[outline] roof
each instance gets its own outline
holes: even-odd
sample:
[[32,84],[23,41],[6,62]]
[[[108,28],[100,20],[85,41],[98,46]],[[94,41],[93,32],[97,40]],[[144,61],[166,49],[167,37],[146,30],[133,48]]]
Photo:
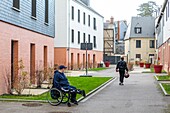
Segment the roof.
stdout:
[[104,18],[104,17],[92,8],[91,7],[87,5],[83,2],[79,0],[72,0],[78,3],[91,11],[101,17]]
[[[129,24],[128,29],[126,35],[125,40],[131,38],[154,38],[155,36],[155,18],[153,17],[132,17],[130,25]],[[140,27],[142,28],[142,32],[141,34],[137,34],[135,33],[135,29],[136,27]]]

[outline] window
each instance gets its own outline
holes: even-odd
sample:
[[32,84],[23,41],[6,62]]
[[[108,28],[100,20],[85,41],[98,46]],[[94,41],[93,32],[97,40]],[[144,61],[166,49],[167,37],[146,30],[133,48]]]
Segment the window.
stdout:
[[93,18],[93,27],[95,31],[96,29],[96,18]]
[[83,43],[86,43],[86,36],[84,32],[83,35]]
[[135,27],[135,33],[137,34],[141,34],[142,32],[142,28],[140,27]]
[[154,54],[149,54],[149,58],[151,56],[154,56]]
[[72,20],[74,20],[74,7],[72,5]]
[[88,43],[90,43],[90,33],[88,36]]
[[80,31],[78,31],[78,44],[80,44]]
[[48,0],[45,0],[45,23],[48,23]]
[[32,15],[30,16],[35,17],[36,17],[36,0],[32,0]]
[[150,40],[150,48],[155,48],[155,41],[154,40]]
[[72,28],[72,43],[74,43],[74,30]]
[[84,11],[83,16],[83,23],[85,26],[85,17],[86,15]]
[[78,8],[78,22],[80,22],[80,10]]
[[141,48],[141,40],[136,40],[136,48]]
[[90,26],[90,15],[88,15],[88,26]]
[[93,39],[94,48],[98,47],[96,45],[96,36],[94,36]]
[[136,58],[141,58],[141,54],[136,54]]
[[13,0],[13,7],[17,9],[20,9],[20,0]]

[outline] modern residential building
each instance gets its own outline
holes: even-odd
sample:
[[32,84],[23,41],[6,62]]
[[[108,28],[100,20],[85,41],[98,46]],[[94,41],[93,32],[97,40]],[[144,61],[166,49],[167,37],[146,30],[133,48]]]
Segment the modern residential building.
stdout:
[[24,69],[27,73],[26,79],[28,84],[35,84],[35,86],[38,82],[36,72],[40,70],[45,70],[49,65],[53,65],[54,59],[54,34],[55,36],[54,29],[54,0],[2,0],[0,3],[0,53],[1,51],[0,58],[0,94],[9,93],[8,90],[14,88],[14,84],[16,79],[20,82],[19,79],[21,74],[19,68],[19,61],[22,60],[20,63],[23,63]]
[[156,25],[156,36],[157,40],[158,44],[157,42],[158,52],[158,60],[159,60],[158,62],[163,65],[164,70],[170,73],[170,0],[164,0],[164,2],[162,8],[159,12],[160,12],[158,18],[157,16]]
[[127,28],[127,26],[126,21],[114,21],[114,19],[112,16],[109,21],[108,19],[104,24],[104,61],[110,61],[112,65],[113,64],[116,64],[120,59],[120,57],[124,55],[124,40]]
[[85,54],[86,54],[85,50],[80,50],[80,47],[81,43],[93,43],[93,50],[88,51],[88,62],[90,67],[94,66],[95,67],[97,63],[100,63],[103,59],[103,17],[89,6],[89,0],[56,0],[55,3],[55,11],[56,15],[55,19],[57,20],[55,24],[55,48],[54,52],[55,54],[54,58],[55,64],[59,64],[58,65],[62,64],[66,65],[71,69],[77,69],[84,68],[85,66],[86,59]]
[[127,57],[128,62],[133,62],[141,60],[144,62],[149,62],[153,63],[154,61],[150,59],[154,59],[155,54],[156,56],[155,45],[155,30],[154,32],[155,24],[155,18],[153,17],[132,17],[131,22],[128,28],[125,38],[125,54]]

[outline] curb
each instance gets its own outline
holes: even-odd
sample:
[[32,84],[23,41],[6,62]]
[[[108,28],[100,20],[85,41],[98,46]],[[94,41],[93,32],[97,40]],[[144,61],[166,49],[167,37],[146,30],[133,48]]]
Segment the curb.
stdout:
[[[114,77],[110,79],[109,80],[98,87],[88,93],[85,98],[83,97],[79,98],[77,101],[79,102],[88,97],[95,92],[103,87],[108,85],[110,83],[117,79],[117,77]],[[9,101],[13,102],[11,101],[20,102],[37,102],[48,103],[48,101],[46,100],[30,100],[16,99],[10,99],[0,98],[0,101]]]
[[158,75],[153,76],[155,77],[157,81],[160,81],[157,76]]
[[85,99],[91,95],[99,90],[105,86],[108,86],[109,84],[117,79],[117,77],[114,77],[110,79],[109,80],[98,87],[91,91],[87,94],[86,93],[86,97],[84,97],[86,98],[82,97],[76,101],[80,102]]
[[170,94],[167,93],[162,84],[163,83],[159,83],[160,86],[165,96],[170,96]]

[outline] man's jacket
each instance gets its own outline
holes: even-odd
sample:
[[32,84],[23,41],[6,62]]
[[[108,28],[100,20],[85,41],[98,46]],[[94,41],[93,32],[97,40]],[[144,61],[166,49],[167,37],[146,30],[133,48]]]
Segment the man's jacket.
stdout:
[[53,86],[53,87],[61,89],[61,87],[64,88],[66,88],[70,85],[67,78],[66,78],[65,74],[58,71],[55,71],[54,73]]
[[119,69],[119,71],[126,71],[124,70],[128,71],[128,70],[126,62],[121,60],[122,61],[119,61],[116,67],[116,69]]

